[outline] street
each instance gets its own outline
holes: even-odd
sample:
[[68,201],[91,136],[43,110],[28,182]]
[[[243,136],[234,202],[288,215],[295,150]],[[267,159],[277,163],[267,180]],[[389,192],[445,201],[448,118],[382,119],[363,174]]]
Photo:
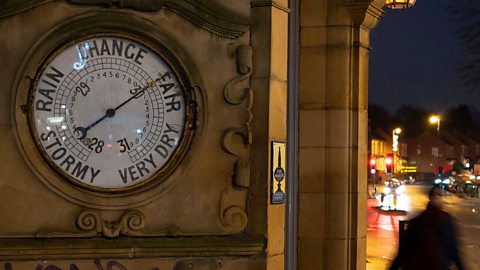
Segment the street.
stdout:
[[[393,205],[390,205],[391,211],[386,207],[380,208],[380,197],[377,193],[377,198],[368,199],[367,220],[367,270],[380,270],[387,269],[397,252],[398,246],[399,220],[408,220],[419,214],[425,207],[428,202],[428,198],[427,194],[431,186],[415,184],[417,185],[405,185],[405,192],[397,198],[396,210],[393,210]],[[480,217],[478,213],[480,210],[480,199],[476,198],[466,197],[462,198],[457,195],[446,192],[444,199],[446,206],[445,210],[455,217],[459,233],[459,237],[458,242],[462,257],[467,269],[480,269],[480,257],[477,252],[480,245]],[[382,191],[382,187],[379,187],[378,194]]]

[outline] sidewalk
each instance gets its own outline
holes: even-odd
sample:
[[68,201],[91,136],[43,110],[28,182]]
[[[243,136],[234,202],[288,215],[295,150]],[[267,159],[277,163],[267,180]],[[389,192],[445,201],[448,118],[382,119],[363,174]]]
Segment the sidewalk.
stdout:
[[371,270],[383,270],[388,269],[390,265],[393,258],[382,258],[367,256],[367,262],[366,269]]
[[379,192],[383,189],[383,185],[378,185],[377,198],[370,197],[367,202],[367,246],[366,255],[367,259],[366,266],[366,270],[383,270],[388,269],[397,252],[398,246],[398,230],[399,220],[407,219],[407,211],[403,210],[404,206],[403,197],[398,201],[400,209],[389,209],[387,206],[382,208],[379,199]]

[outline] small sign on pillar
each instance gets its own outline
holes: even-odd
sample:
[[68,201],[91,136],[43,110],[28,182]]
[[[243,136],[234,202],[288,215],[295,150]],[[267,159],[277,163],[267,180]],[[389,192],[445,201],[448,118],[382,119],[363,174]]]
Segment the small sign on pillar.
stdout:
[[286,142],[280,142],[272,141],[272,147],[271,151],[272,155],[271,164],[271,204],[281,204],[285,203],[286,197],[285,191],[286,183]]

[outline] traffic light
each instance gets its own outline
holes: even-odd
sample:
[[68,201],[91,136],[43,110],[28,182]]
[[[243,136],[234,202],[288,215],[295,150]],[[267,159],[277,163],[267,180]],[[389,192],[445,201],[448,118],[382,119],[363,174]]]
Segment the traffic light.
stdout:
[[393,160],[393,156],[391,155],[387,155],[385,159],[385,172],[388,173],[393,173],[393,165],[394,167]]
[[369,162],[370,168],[370,172],[371,174],[375,174],[376,172],[376,160],[375,158],[371,158]]

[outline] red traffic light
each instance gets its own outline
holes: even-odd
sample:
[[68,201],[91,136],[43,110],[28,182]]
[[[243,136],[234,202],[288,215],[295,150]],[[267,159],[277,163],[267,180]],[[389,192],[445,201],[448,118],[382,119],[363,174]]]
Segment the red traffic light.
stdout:
[[369,161],[370,172],[371,174],[375,174],[376,172],[376,160],[375,158],[371,158]]
[[393,155],[389,154],[385,157],[385,172],[388,173],[393,173],[393,165],[394,167],[393,160]]
[[392,164],[392,158],[388,157],[385,159],[385,162],[387,165]]

